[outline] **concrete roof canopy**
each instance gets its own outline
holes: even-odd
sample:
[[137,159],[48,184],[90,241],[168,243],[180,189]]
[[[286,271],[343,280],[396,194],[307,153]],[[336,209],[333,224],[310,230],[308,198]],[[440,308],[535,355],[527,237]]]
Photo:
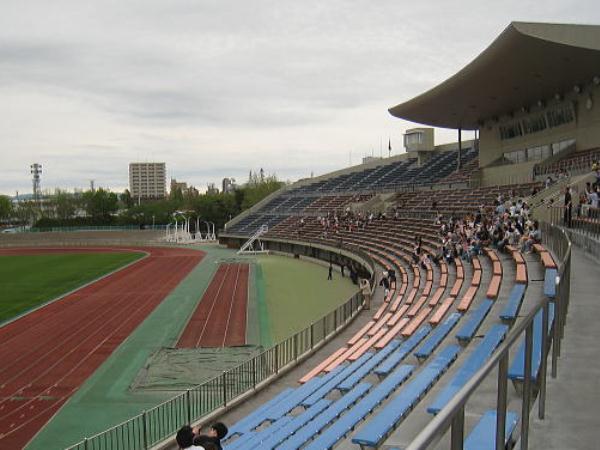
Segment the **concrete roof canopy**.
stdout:
[[478,57],[453,76],[432,89],[410,100],[388,109],[393,116],[414,122],[437,127],[470,130],[479,129],[481,122],[534,104],[539,100],[548,99],[558,93],[571,92],[575,85],[589,84],[594,77],[600,76],[600,26],[513,22]]

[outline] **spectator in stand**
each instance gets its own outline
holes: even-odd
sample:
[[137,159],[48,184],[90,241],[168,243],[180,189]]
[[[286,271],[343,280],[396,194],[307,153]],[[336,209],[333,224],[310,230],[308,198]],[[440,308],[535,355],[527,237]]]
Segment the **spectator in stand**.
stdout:
[[533,244],[537,244],[541,242],[541,232],[539,228],[539,224],[537,220],[531,224],[531,226],[528,230],[527,236],[526,234],[521,241],[522,245],[520,250],[526,253],[530,253],[532,248]]
[[[596,186],[596,187],[592,189],[592,190],[588,196],[588,199],[590,206],[591,209],[596,209],[599,207],[599,191],[600,187]],[[591,210],[587,211],[591,212]]]
[[[194,440],[196,436],[194,430],[188,424],[179,429],[176,435],[176,441],[180,449],[188,449],[207,450],[210,448],[200,445],[195,445]],[[213,446],[210,450],[214,450],[216,447]]]
[[395,289],[396,287],[396,278],[395,271],[394,269],[390,269],[388,272],[388,277],[391,289]]
[[388,273],[384,272],[381,280],[380,281],[379,285],[384,287],[384,298],[387,299],[389,292],[390,285],[387,274]]
[[418,242],[414,244],[412,256],[413,264],[417,265],[420,259],[421,251],[421,249],[420,244]]
[[195,434],[194,443],[196,446],[200,446],[206,450],[213,449],[222,450],[221,440],[225,438],[228,432],[228,427],[221,422],[216,422],[211,425],[207,431],[207,435],[199,434],[199,429],[194,429]]
[[552,178],[549,174],[545,181],[545,188],[549,188],[552,183]]
[[420,264],[422,269],[427,270],[427,268],[431,265],[431,261],[428,254],[427,253],[423,253],[420,259]]
[[569,186],[566,186],[564,194],[564,225],[568,228],[570,228],[572,223],[572,197]]

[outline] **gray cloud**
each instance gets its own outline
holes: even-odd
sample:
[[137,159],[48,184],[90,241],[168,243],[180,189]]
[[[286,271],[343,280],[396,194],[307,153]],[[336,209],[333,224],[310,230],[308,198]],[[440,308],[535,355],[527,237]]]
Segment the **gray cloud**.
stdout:
[[[410,3],[387,0],[375,3],[366,0],[293,2],[288,0],[224,1],[173,0],[35,1],[3,0],[0,10],[0,192],[29,189],[28,165],[36,160],[47,168],[42,180],[44,186],[87,186],[91,177],[100,185],[122,188],[127,185],[127,163],[134,160],[165,160],[170,175],[201,187],[227,176],[246,176],[248,170],[263,167],[288,179],[335,170],[372,152],[378,153],[381,142],[391,138],[396,152],[401,148],[401,132],[412,125],[389,117],[387,108],[431,88],[464,66],[488,45],[512,19],[564,22],[599,22],[600,12],[594,2],[546,2],[542,11],[538,2],[513,0],[496,4],[471,0],[459,5],[442,1]],[[441,130],[437,134],[439,142],[454,139],[454,132]],[[512,17],[512,11],[520,11],[522,17]]]

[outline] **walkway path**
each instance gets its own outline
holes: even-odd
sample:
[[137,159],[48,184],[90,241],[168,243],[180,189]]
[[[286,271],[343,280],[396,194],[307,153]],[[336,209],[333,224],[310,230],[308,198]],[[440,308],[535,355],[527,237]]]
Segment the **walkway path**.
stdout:
[[597,410],[600,403],[600,325],[600,263],[573,245],[572,262],[571,300],[559,362],[557,379],[548,378],[547,406],[545,420],[537,420],[537,404],[532,416],[530,439],[530,450],[560,450],[599,449],[598,428],[600,421]]

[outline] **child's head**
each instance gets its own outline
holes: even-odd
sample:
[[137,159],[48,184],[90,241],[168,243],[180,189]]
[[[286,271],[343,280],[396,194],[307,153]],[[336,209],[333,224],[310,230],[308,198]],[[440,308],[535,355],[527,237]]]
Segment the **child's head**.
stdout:
[[185,449],[190,447],[193,445],[194,437],[194,431],[189,425],[185,425],[177,432],[176,439],[177,443],[181,449]]
[[218,438],[220,440],[224,438],[227,434],[228,432],[228,428],[221,422],[216,422],[209,427],[208,434],[211,438],[212,437]]

